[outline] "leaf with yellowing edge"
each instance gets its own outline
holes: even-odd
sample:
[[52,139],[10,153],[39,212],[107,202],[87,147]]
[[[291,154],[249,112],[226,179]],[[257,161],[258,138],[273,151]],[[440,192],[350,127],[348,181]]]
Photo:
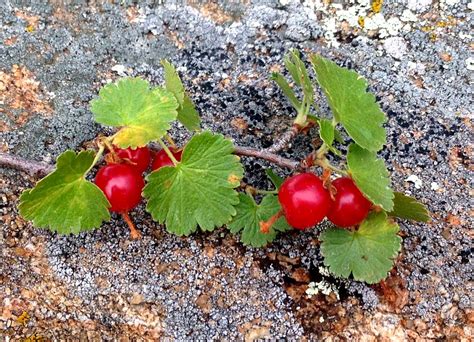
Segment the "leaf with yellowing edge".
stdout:
[[91,109],[97,122],[102,124],[121,128],[114,136],[113,143],[122,148],[130,147],[134,148],[147,145],[150,142],[162,138],[170,127],[171,122],[175,120],[177,116],[178,103],[174,95],[170,92],[162,88],[155,88],[151,90],[148,81],[138,78],[124,78],[115,83],[104,86],[99,93],[99,97],[91,102]]

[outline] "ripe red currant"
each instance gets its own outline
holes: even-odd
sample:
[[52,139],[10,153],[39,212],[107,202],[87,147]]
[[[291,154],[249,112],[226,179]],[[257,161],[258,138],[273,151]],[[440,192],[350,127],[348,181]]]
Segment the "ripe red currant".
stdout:
[[331,222],[340,227],[348,227],[356,225],[362,222],[366,218],[371,207],[371,202],[365,198],[355,184],[352,179],[345,177],[335,179],[332,183],[337,192],[335,195],[335,199],[327,216]]
[[136,207],[141,199],[141,193],[144,186],[144,181],[140,172],[131,165],[127,164],[110,164],[101,168],[98,172],[95,179],[95,183],[104,193],[111,205],[110,211],[124,213]]
[[[157,170],[162,167],[165,166],[173,166],[173,162],[165,151],[164,148],[156,153],[155,157],[152,164],[152,170]],[[179,161],[181,160],[182,152],[182,150],[174,149],[170,148],[171,152],[176,160]]]
[[115,148],[115,154],[122,159],[127,159],[133,164],[129,164],[136,168],[142,174],[148,167],[150,163],[151,159],[151,154],[149,148],[145,146],[144,147],[140,147],[133,149],[129,147],[125,149]]
[[323,183],[319,177],[311,173],[302,173],[286,179],[279,190],[278,197],[288,223],[295,228],[302,230],[313,226],[323,220],[329,210],[331,203],[330,193],[325,189]]

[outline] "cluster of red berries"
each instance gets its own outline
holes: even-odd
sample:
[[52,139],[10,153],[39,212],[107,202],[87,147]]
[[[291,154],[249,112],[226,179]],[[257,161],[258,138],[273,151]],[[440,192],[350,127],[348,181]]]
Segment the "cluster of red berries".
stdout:
[[[362,194],[350,178],[344,177],[334,180],[331,185],[333,194],[325,187],[323,181],[313,173],[302,173],[286,179],[279,190],[278,197],[287,221],[290,225],[297,229],[303,230],[319,223],[326,217],[337,226],[346,227],[357,225],[365,219],[372,205]],[[128,148],[124,149],[116,148],[109,153],[113,154],[113,158],[105,158],[109,163],[100,168],[95,179],[95,183],[103,192],[111,205],[110,211],[120,213],[126,218],[127,213],[138,205],[141,200],[141,195],[144,184],[143,173],[148,169],[152,159],[152,170],[156,170],[164,166],[172,166],[173,163],[165,150],[160,150],[154,156],[147,146],[135,149]],[[177,162],[181,160],[182,150],[178,149],[170,149]]]
[[[109,153],[115,154],[116,158],[104,158],[112,161],[100,168],[95,179],[95,183],[104,193],[111,205],[110,212],[126,213],[137,206],[141,199],[141,193],[144,186],[143,174],[149,167],[152,157],[152,153],[147,146],[134,149],[128,148],[124,149],[116,148]],[[156,170],[164,166],[174,165],[171,160],[164,150],[161,150],[153,156],[152,170]],[[173,155],[177,161],[181,160],[182,150],[172,150]]]
[[290,225],[297,229],[303,230],[311,227],[319,223],[326,217],[333,223],[340,227],[349,227],[354,226],[362,222],[367,216],[372,205],[372,203],[364,197],[351,178],[346,177],[338,178],[331,183],[331,190],[326,189],[323,182],[319,177],[312,173],[303,173],[291,177],[285,180],[280,189],[278,195],[280,203],[287,221]]

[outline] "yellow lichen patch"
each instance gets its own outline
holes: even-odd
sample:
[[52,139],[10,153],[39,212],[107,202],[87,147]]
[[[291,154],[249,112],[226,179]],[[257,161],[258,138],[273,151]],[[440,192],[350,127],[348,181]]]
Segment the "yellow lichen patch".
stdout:
[[35,333],[29,336],[25,339],[24,338],[23,342],[41,342],[46,341],[45,338]]
[[11,126],[21,127],[26,123],[33,114],[38,113],[45,115],[50,115],[52,110],[41,87],[39,82],[35,80],[34,76],[29,70],[22,66],[14,65],[10,73],[2,71],[0,71],[0,122],[5,123],[0,126],[0,131],[6,131],[12,128]]
[[365,17],[361,16],[359,16],[358,21],[359,26],[362,28],[364,28],[365,24]]
[[17,317],[16,322],[21,325],[26,326],[30,319],[30,314],[29,316],[28,312],[24,311],[21,315]]
[[371,6],[372,11],[375,13],[379,13],[381,11],[383,3],[383,0],[373,0]]

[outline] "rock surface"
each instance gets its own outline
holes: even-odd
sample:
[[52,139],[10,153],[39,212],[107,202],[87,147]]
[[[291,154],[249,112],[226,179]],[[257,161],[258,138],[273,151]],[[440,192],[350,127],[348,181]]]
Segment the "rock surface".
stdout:
[[[292,109],[269,78],[270,71],[282,70],[282,57],[293,46],[305,52],[318,52],[364,75],[388,117],[388,144],[382,153],[392,173],[394,187],[424,201],[434,215],[432,224],[401,223],[404,239],[402,253],[390,277],[384,283],[370,287],[360,282],[335,280],[324,270],[317,245],[318,230],[307,234],[289,233],[264,250],[245,248],[223,228],[211,234],[198,234],[186,239],[170,236],[139,207],[132,215],[144,237],[141,241],[129,241],[126,225],[117,217],[97,231],[65,238],[34,228],[18,216],[16,207],[20,193],[37,181],[22,173],[0,169],[0,337],[19,339],[35,336],[55,340],[78,338],[113,340],[127,335],[130,339],[236,339],[277,338],[397,340],[418,339],[472,339],[472,211],[469,205],[472,194],[472,48],[467,1],[433,1],[384,2],[380,13],[366,1],[356,1],[351,5],[324,5],[318,1],[269,1],[240,4],[234,2],[196,6],[158,5],[153,7],[130,5],[33,5],[26,7],[12,0],[0,3],[0,150],[51,163],[65,148],[79,149],[102,130],[93,122],[88,104],[103,84],[127,75],[141,76],[158,85],[164,79],[159,61],[167,57],[176,65],[203,118],[203,126],[227,135],[242,145],[265,147],[291,123]],[[267,163],[246,158],[246,182],[267,187],[263,170]],[[306,137],[299,137],[285,155],[304,156]],[[179,126],[172,131],[177,141],[183,143],[190,135]],[[306,295],[310,282],[314,288],[328,288],[327,294]]]

